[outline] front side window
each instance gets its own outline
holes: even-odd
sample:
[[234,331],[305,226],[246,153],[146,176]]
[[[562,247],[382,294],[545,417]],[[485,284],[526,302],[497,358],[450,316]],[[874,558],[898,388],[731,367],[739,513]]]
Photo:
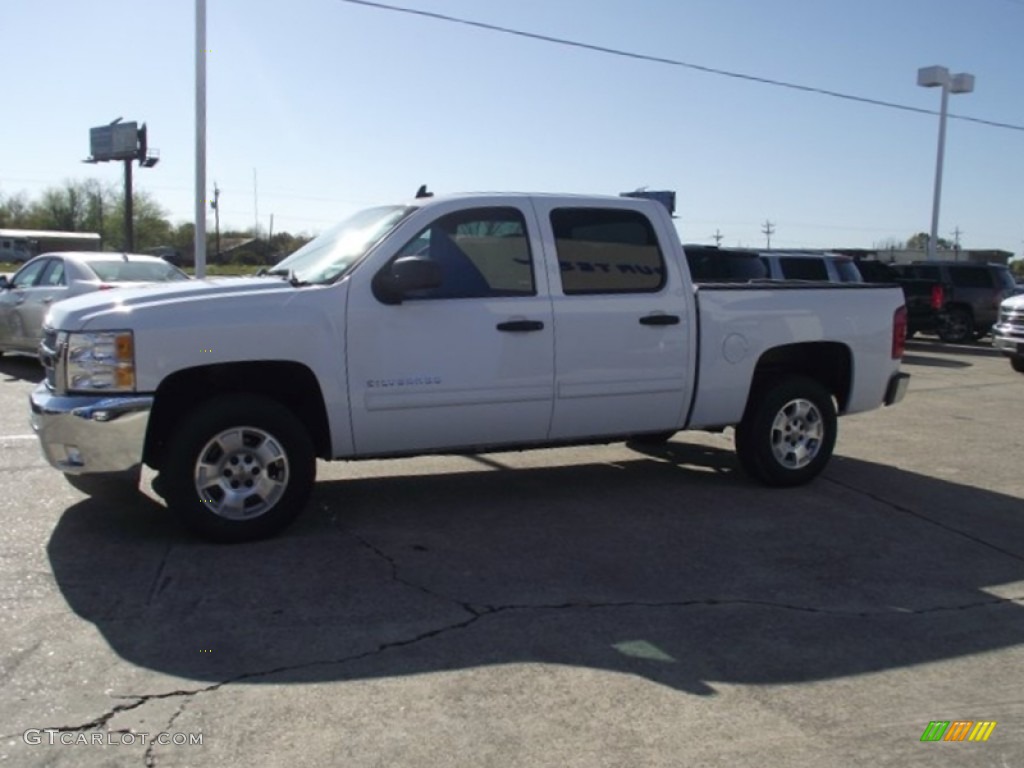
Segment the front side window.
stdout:
[[409,293],[408,299],[446,299],[512,296],[531,296],[536,294],[531,255],[524,216],[517,208],[489,207],[456,212],[443,216],[418,234],[402,248],[395,258],[416,257],[436,262],[440,268],[442,283],[437,288]]
[[567,295],[617,293],[657,292],[664,286],[666,277],[665,262],[651,222],[640,212],[621,209],[579,208],[562,208],[551,211],[551,224],[554,234],[563,292]]
[[27,265],[16,273],[11,282],[12,288],[22,289],[30,287],[34,285],[37,279],[48,264],[51,259],[42,259],[44,260],[35,261]]

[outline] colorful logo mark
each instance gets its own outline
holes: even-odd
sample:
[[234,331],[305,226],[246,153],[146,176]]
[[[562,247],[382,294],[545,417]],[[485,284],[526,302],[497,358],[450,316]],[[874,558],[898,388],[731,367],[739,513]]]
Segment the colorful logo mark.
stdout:
[[955,742],[969,741],[982,742],[988,740],[997,724],[997,721],[931,721],[925,729],[919,741],[930,742],[944,741]]

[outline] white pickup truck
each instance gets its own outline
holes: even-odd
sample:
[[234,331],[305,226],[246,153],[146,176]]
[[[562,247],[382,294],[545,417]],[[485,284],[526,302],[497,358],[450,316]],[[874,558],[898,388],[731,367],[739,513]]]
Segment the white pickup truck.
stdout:
[[285,527],[303,508],[315,479],[315,459],[356,459],[440,452],[456,453],[630,439],[664,440],[683,429],[720,430],[733,424],[739,462],[751,476],[771,486],[799,485],[814,478],[831,458],[838,417],[902,400],[910,376],[899,371],[907,320],[900,288],[866,284],[762,283],[694,286],[669,213],[657,203],[629,198],[475,193],[367,209],[318,237],[261,278],[214,279],[96,294],[59,303],[51,309],[40,351],[47,377],[31,395],[31,419],[47,460],[79,488],[107,488],[111,473],[137,477],[142,462],[159,472],[152,486],[191,529],[213,540],[234,541],[270,536]]

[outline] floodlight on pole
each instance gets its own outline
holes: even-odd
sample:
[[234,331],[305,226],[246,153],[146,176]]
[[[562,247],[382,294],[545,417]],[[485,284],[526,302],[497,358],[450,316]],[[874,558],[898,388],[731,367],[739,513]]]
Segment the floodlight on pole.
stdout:
[[918,69],[917,84],[922,87],[942,87],[940,118],[931,225],[927,256],[929,261],[936,260],[936,251],[944,156],[948,100],[949,93],[969,93],[973,91],[975,79],[972,74],[962,72],[952,76],[948,69],[942,66],[931,66]]

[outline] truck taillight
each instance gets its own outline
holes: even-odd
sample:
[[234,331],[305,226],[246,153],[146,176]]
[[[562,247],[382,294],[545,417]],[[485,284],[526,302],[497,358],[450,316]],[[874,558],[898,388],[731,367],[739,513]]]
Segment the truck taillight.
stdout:
[[930,303],[933,310],[942,310],[944,303],[944,288],[940,285],[933,285],[931,291],[931,299]]
[[907,327],[907,310],[905,306],[901,306],[895,312],[893,317],[892,348],[891,357],[895,360],[901,359],[905,351]]

